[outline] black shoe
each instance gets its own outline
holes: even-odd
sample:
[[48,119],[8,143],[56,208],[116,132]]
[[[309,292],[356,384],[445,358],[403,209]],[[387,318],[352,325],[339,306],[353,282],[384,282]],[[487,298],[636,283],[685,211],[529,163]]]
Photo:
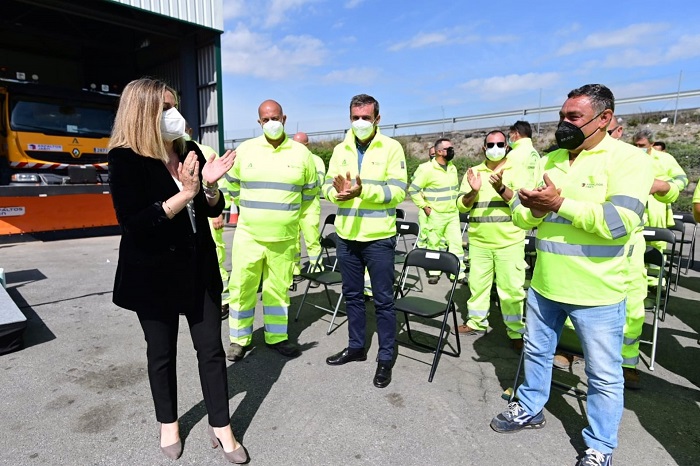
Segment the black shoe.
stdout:
[[226,320],[229,316],[229,305],[228,303],[224,303],[221,307],[221,320]]
[[268,347],[274,349],[284,356],[291,358],[297,357],[301,355],[301,351],[298,345],[293,343],[288,340],[286,340],[273,344],[268,344]]
[[439,276],[429,276],[428,280],[428,284],[434,285],[438,283],[439,279]]
[[326,363],[329,365],[341,365],[345,364],[349,362],[358,361],[364,361],[367,359],[366,354],[364,348],[360,349],[354,349],[346,348],[340,352],[331,356],[326,359]]
[[384,388],[390,384],[392,375],[392,370],[391,361],[387,362],[379,361],[377,367],[373,381],[374,386],[378,388]]

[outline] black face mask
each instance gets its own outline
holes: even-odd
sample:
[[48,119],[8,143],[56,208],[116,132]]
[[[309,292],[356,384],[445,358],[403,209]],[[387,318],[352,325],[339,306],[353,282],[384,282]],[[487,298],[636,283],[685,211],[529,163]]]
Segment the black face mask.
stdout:
[[449,161],[453,160],[455,155],[454,149],[453,147],[449,147],[444,150],[446,151],[445,160],[449,162]]
[[600,112],[600,113],[580,127],[577,126],[569,122],[565,121],[560,122],[555,133],[556,140],[559,147],[568,150],[573,150],[579,147],[586,139],[594,134],[594,132],[587,136],[586,137],[581,129],[581,127],[585,126],[594,120],[604,112]]

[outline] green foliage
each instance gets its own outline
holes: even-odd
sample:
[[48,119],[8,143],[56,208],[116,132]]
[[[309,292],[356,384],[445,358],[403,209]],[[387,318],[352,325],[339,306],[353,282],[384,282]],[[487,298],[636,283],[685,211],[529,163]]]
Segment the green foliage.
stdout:
[[700,149],[697,145],[677,142],[669,142],[667,145],[667,149],[668,153],[672,154],[681,167],[684,169],[690,180],[697,181],[698,176],[700,176]]
[[672,206],[674,213],[692,213],[693,209],[692,197],[692,193],[688,193],[682,192],[676,201]]

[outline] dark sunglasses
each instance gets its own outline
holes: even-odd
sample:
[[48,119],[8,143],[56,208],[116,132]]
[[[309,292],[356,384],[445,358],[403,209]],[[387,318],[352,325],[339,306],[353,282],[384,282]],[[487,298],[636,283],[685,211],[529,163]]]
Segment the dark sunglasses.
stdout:
[[504,148],[506,143],[504,142],[495,142],[497,143],[491,142],[487,142],[486,145],[487,148],[493,148],[494,146],[495,145],[500,148]]
[[639,148],[647,148],[647,145],[645,144],[636,143],[633,145]]

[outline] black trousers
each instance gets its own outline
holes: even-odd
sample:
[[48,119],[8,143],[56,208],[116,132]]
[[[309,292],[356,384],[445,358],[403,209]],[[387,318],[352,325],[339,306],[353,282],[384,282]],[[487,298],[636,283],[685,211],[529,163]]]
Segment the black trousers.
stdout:
[[[198,361],[198,367],[203,396],[208,415],[209,424],[213,427],[223,427],[230,424],[230,419],[227,372],[225,354],[221,340],[221,324],[220,309],[205,290],[202,305],[191,309],[184,309]],[[162,423],[172,423],[178,419],[177,408],[177,391],[176,362],[179,316],[176,309],[159,314],[137,312],[147,344],[148,373],[152,395],[154,402],[157,420]]]

